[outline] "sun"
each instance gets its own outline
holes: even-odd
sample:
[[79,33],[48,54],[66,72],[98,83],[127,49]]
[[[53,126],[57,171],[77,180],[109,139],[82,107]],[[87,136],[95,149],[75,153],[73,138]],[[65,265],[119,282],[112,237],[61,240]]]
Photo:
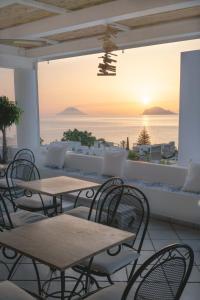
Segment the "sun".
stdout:
[[149,104],[150,102],[150,97],[148,95],[144,95],[141,99],[142,103],[145,105]]

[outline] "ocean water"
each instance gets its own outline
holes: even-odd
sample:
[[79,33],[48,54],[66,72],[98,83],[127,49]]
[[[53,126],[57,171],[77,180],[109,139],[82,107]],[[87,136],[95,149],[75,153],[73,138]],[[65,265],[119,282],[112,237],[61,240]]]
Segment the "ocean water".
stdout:
[[[104,138],[108,141],[118,144],[129,136],[130,145],[137,142],[138,136],[143,127],[146,127],[151,137],[151,143],[167,143],[170,141],[174,141],[178,147],[178,125],[179,115],[151,116],[118,117],[109,116],[63,116],[55,115],[57,116],[41,117],[40,120],[40,135],[44,140],[44,144],[57,140],[61,140],[64,131],[76,128],[80,130],[85,130],[89,131],[98,138]],[[16,131],[14,127],[8,130],[8,144],[12,145],[16,144]],[[0,136],[0,144],[2,142]]]
[[41,136],[46,144],[54,140],[59,140],[62,138],[63,132],[67,130],[76,128],[80,130],[85,130],[89,131],[98,138],[104,138],[109,141],[119,144],[121,140],[126,140],[127,137],[129,137],[130,145],[137,142],[138,136],[143,127],[146,127],[150,135],[152,143],[166,143],[170,141],[175,141],[178,146],[178,127],[179,115],[170,115],[160,116],[143,116],[127,117],[87,116],[56,116],[41,118],[40,123],[40,128]]

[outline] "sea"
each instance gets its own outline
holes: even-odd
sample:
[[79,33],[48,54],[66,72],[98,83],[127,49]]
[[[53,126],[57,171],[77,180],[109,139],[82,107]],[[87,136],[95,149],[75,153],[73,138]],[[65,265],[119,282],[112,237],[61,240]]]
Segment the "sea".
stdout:
[[[151,138],[151,144],[163,143],[167,143],[171,141],[175,141],[177,147],[178,145],[178,127],[179,117],[178,113],[173,115],[152,115],[146,116],[142,115],[125,117],[119,116],[90,116],[86,115],[80,116],[63,116],[59,115],[43,116],[40,117],[40,135],[46,145],[52,141],[61,140],[64,131],[76,128],[80,130],[86,130],[90,132],[98,138],[103,138],[107,141],[119,144],[122,140],[126,140],[128,136],[130,145],[135,144],[139,134],[145,126]],[[16,144],[16,132],[15,128],[11,128],[8,132],[8,144]]]

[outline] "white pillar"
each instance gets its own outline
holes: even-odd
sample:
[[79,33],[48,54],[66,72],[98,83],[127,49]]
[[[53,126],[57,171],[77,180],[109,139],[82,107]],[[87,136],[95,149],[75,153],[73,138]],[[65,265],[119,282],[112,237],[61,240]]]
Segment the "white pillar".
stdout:
[[15,100],[19,106],[23,111],[21,119],[17,127],[17,140],[18,148],[28,148],[34,151],[39,147],[40,141],[39,118],[38,90],[37,71],[36,65],[33,69],[23,69],[19,68],[15,69],[14,75],[15,91]]
[[192,51],[181,53],[181,72],[180,95],[180,104],[179,127],[179,150],[178,163],[181,165],[188,165],[189,160],[200,162],[200,50]]

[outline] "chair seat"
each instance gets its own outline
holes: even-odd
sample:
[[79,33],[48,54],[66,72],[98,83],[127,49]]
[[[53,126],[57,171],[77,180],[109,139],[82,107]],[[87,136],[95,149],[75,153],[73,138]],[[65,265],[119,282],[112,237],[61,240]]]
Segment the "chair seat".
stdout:
[[[17,207],[24,209],[29,209],[37,211],[43,209],[43,205],[40,197],[39,194],[33,194],[31,197],[23,196],[19,198],[15,199],[15,201],[14,201]],[[44,206],[46,209],[54,207],[53,203],[53,199],[51,196],[43,195],[42,194],[42,198],[44,205]],[[57,206],[60,206],[61,204],[61,203],[60,199],[57,199]]]
[[[6,178],[4,177],[5,178],[1,178],[0,181],[0,188],[4,188],[4,189],[8,187]],[[10,181],[11,186],[12,184],[12,182]],[[9,179],[8,178],[8,180],[9,180]]]
[[[26,211],[21,210],[23,211],[19,211],[11,213],[10,212],[10,217],[12,221],[14,227],[16,227],[23,226],[23,225],[32,223],[48,218],[41,214],[33,213]],[[9,222],[8,221],[6,217],[6,225],[10,226]]]
[[89,215],[90,208],[82,206],[78,206],[80,207],[77,207],[66,212],[66,214],[81,218],[86,219],[88,219],[88,215]]
[[9,281],[5,281],[0,283],[0,300],[32,300],[36,299],[34,298],[25,291],[20,288],[11,282]]
[[[91,270],[97,273],[101,273],[111,275],[113,274],[117,271],[135,261],[139,256],[139,254],[135,251],[131,249],[127,248],[122,248],[122,249],[119,254],[111,256],[106,252],[101,253],[95,256],[91,267]],[[86,261],[81,262],[80,266],[83,267],[87,267],[89,262],[89,260],[84,260]],[[110,253],[114,253],[114,249],[110,251],[112,252]],[[118,249],[117,247],[116,250]]]
[[[120,284],[115,284],[109,287],[101,289],[102,290],[98,291],[95,293],[86,298],[88,300],[121,300],[123,293],[126,287],[126,284],[124,283],[118,283]],[[133,300],[134,298],[130,296],[127,296],[129,297],[125,300]],[[131,293],[133,296],[132,290]]]

